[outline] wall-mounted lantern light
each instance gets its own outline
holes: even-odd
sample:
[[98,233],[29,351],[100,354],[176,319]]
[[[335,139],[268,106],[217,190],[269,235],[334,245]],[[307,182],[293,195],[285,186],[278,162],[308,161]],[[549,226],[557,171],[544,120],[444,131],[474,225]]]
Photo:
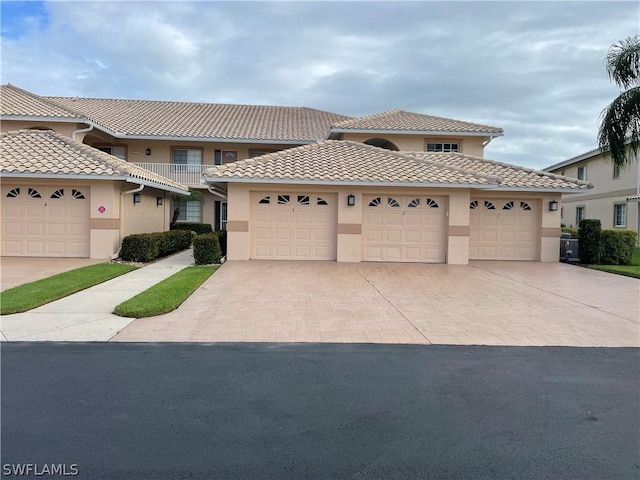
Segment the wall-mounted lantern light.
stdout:
[[158,206],[162,206],[163,204],[163,197],[157,197],[156,201],[156,205]]
[[151,149],[149,148],[147,148],[145,152],[147,156],[151,155]]
[[347,205],[350,206],[355,206],[355,195],[351,194],[350,193],[347,197]]
[[139,193],[134,193],[133,196],[133,203],[136,204],[140,204],[141,202],[141,194]]
[[549,211],[557,211],[558,209],[558,202],[555,200],[551,200],[549,204]]

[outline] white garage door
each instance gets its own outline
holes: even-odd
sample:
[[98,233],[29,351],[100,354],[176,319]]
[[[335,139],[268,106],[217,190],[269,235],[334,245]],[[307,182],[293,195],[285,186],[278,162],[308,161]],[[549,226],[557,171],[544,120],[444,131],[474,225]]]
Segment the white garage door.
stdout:
[[252,197],[253,218],[251,232],[252,243],[251,258],[256,259],[299,260],[335,260],[337,240],[337,196],[329,194],[303,193],[288,193],[255,193]]
[[368,261],[406,262],[445,263],[447,221],[446,214],[446,203],[443,197],[382,195],[364,196],[363,247],[363,260]]
[[87,187],[70,188],[66,187],[57,188],[36,186],[2,186],[2,256],[66,257],[89,257],[89,241],[90,237],[89,218],[89,192]]
[[470,205],[470,244],[469,259],[502,260],[538,260],[539,219],[536,202],[517,200],[485,199],[473,200]]

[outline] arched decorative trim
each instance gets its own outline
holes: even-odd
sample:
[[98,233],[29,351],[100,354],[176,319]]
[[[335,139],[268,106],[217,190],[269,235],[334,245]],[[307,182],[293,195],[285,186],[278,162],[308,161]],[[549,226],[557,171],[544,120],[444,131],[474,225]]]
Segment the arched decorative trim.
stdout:
[[301,205],[309,205],[310,203],[310,201],[309,196],[305,195],[298,195],[297,198],[298,204]]
[[408,207],[413,208],[419,207],[420,205],[420,198],[415,198],[408,203]]
[[485,200],[484,203],[485,208],[489,210],[495,210],[495,207],[493,203]]
[[479,201],[475,200],[471,202],[470,203],[470,209],[472,209],[472,210],[477,208],[478,206],[478,202]]
[[85,199],[85,197],[83,193],[78,190],[74,189],[72,189],[72,197],[75,199]]
[[430,198],[427,198],[426,201],[426,205],[430,208],[439,208],[439,207],[438,203],[434,200]]
[[363,142],[364,144],[381,148],[394,151],[399,151],[399,148],[395,144],[390,141],[383,138],[372,138]]
[[374,198],[370,201],[368,206],[371,207],[377,207],[381,205],[381,198],[379,197],[375,197],[377,198]]
[[504,204],[506,205],[503,206],[503,210],[510,210],[514,208],[514,202],[512,201],[510,201]]
[[321,205],[325,206],[328,205],[328,202],[324,199],[320,197],[318,197],[317,201],[317,205]]
[[530,206],[527,202],[522,201],[521,200],[520,205],[521,210],[527,211],[531,211],[532,210]]
[[288,195],[278,195],[278,204],[288,204],[290,201],[290,196]]
[[21,188],[17,187],[15,188],[14,188],[7,193],[6,197],[11,198],[16,198],[20,196],[20,189]]
[[270,204],[270,196],[268,195],[260,199],[258,203],[261,204]]
[[42,198],[39,192],[33,188],[30,187],[28,190],[28,196],[32,198]]
[[51,194],[50,198],[54,199],[58,199],[63,198],[64,194],[64,189],[59,189],[57,190]]
[[388,197],[388,206],[391,207],[395,208],[400,207],[400,203],[395,199],[391,197]]

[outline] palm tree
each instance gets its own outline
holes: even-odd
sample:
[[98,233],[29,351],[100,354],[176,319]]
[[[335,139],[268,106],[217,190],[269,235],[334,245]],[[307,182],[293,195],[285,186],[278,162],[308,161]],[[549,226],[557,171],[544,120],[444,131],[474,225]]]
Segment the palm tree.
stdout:
[[[636,35],[613,45],[609,50],[605,62],[609,78],[619,86],[623,92],[602,112],[598,136],[599,147],[604,151],[608,151],[615,165],[623,167],[631,163],[640,150],[640,36]],[[627,150],[627,144],[631,147]],[[635,155],[629,155],[630,151]]]

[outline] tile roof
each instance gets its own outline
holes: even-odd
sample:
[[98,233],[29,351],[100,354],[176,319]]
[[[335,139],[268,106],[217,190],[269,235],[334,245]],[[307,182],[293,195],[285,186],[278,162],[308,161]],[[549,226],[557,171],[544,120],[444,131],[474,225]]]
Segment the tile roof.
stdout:
[[332,131],[347,131],[351,130],[378,131],[434,132],[481,133],[503,135],[503,129],[495,127],[428,115],[398,110],[392,110],[387,112],[341,121],[332,125]]
[[52,175],[67,176],[89,176],[97,179],[116,180],[120,179],[178,193],[187,192],[188,188],[171,180],[81,143],[76,142],[65,136],[50,130],[20,130],[0,134],[0,176],[14,176],[26,174],[35,178]]
[[289,149],[246,160],[210,168],[203,174],[207,181],[242,181],[289,182],[371,184],[390,184],[443,185],[459,184],[484,186],[496,184],[497,180],[493,177],[426,160],[420,160],[408,155],[352,141],[325,140],[320,142]]
[[592,185],[588,182],[546,172],[496,161],[484,158],[471,156],[459,153],[404,152],[414,157],[432,162],[434,161],[454,167],[473,171],[485,175],[493,175],[500,179],[499,188],[516,188],[582,190],[592,188]]
[[117,99],[75,98],[67,97],[43,97],[66,108],[80,111],[94,122],[120,137],[178,137],[188,139],[208,139],[289,142],[294,143],[315,141],[326,138],[331,124],[350,118],[346,116],[304,107],[294,107],[200,103]]
[[37,95],[9,84],[5,85],[0,85],[0,116],[6,119],[13,117],[30,117],[53,118],[68,120],[77,120],[82,121],[83,115]]

